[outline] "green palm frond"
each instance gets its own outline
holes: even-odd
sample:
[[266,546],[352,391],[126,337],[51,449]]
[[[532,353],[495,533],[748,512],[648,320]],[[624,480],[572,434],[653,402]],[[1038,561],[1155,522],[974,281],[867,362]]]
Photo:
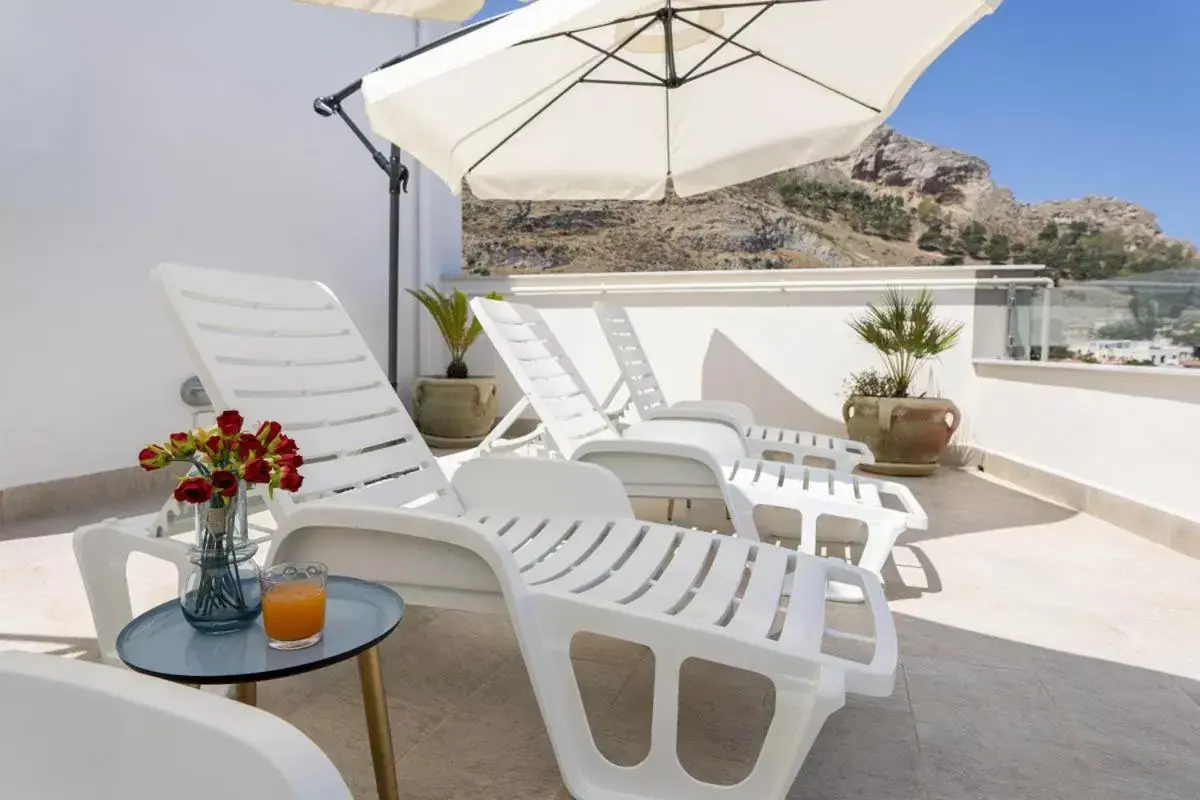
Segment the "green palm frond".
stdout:
[[891,383],[893,396],[906,397],[920,370],[927,361],[952,348],[957,342],[964,324],[943,321],[936,318],[933,297],[927,289],[912,297],[907,297],[898,289],[890,287],[884,293],[879,303],[869,303],[864,314],[850,320],[848,324],[859,338],[879,352],[884,363],[887,377]]
[[[410,289],[406,290],[429,312],[443,337],[450,352],[452,366],[459,365],[458,374],[465,376],[465,366],[463,360],[467,351],[482,331],[482,326],[470,313],[468,296],[457,288],[451,295],[446,295],[430,284],[425,289],[417,290]],[[492,291],[486,296],[490,299],[502,299],[501,295]]]

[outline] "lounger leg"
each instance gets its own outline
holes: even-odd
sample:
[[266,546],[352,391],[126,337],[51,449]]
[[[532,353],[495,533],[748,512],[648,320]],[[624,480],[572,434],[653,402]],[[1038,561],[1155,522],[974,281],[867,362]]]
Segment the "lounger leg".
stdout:
[[[899,536],[906,528],[902,525],[893,525],[877,523],[867,525],[867,540],[859,560],[858,566],[871,572],[883,583],[882,570]],[[842,583],[830,582],[827,594],[828,599],[841,602],[863,602],[864,596],[860,587]]]
[[802,513],[801,518],[801,529],[800,552],[812,555],[816,555],[816,528],[819,515],[814,513]]
[[906,528],[902,525],[874,524],[868,526],[868,536],[862,555],[859,560],[858,566],[871,572],[882,580],[882,569],[891,553],[899,536]]

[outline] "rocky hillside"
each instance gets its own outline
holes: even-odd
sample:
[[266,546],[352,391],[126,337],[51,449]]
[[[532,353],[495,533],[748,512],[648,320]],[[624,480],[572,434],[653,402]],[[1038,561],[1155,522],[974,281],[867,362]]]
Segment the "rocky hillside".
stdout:
[[909,138],[885,127],[878,130],[853,154],[693,198],[670,197],[662,202],[556,202],[534,203],[464,199],[464,263],[475,274],[551,272],[769,268],[875,265],[990,263],[1045,263],[1060,277],[1084,280],[1200,265],[1195,245],[1164,236],[1152,211],[1116,198],[1094,197],[1026,205],[993,181],[989,165],[980,158]]

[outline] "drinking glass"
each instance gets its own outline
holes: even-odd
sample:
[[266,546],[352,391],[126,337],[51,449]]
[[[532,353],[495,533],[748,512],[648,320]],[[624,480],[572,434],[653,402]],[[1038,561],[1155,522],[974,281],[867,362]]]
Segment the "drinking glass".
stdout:
[[270,648],[292,650],[310,646],[320,641],[325,619],[327,568],[325,564],[317,562],[279,563],[262,572],[262,619]]

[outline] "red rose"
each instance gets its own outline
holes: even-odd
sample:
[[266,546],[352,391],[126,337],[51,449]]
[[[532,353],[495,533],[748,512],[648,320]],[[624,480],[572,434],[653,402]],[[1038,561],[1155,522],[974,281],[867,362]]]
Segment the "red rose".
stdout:
[[190,433],[184,432],[170,434],[168,446],[172,455],[185,458],[195,452],[195,443]]
[[294,440],[285,435],[280,435],[271,449],[276,455],[296,454],[297,450],[297,446]]
[[243,469],[243,479],[250,483],[269,483],[271,476],[271,465],[263,458],[254,458],[246,463]]
[[208,479],[201,477],[190,477],[182,480],[174,491],[174,497],[177,501],[197,504],[204,503],[211,499],[213,492],[213,488]]
[[217,417],[216,422],[218,428],[223,436],[228,437],[232,437],[241,432],[244,420],[241,414],[235,410],[226,410]]
[[238,439],[237,448],[237,452],[240,459],[244,462],[248,461],[255,457],[261,456],[266,454],[266,448],[255,436],[249,433],[242,433]]
[[221,436],[214,435],[209,438],[205,444],[205,452],[211,457],[215,457],[222,451],[223,443]]
[[277,461],[280,466],[286,468],[297,469],[304,463],[304,459],[299,453],[291,452],[278,456]]
[[269,447],[274,439],[281,433],[281,426],[278,422],[270,421],[262,423],[255,435],[262,444]]
[[212,487],[222,496],[228,498],[232,497],[237,494],[238,488],[238,479],[235,474],[227,470],[215,470],[211,476]]
[[138,457],[140,466],[147,471],[153,471],[164,467],[170,462],[171,458],[170,454],[165,449],[158,445],[150,445],[140,451]]
[[279,488],[285,491],[294,492],[300,488],[303,482],[303,478],[296,469],[288,467],[284,467],[280,476],[279,483]]

